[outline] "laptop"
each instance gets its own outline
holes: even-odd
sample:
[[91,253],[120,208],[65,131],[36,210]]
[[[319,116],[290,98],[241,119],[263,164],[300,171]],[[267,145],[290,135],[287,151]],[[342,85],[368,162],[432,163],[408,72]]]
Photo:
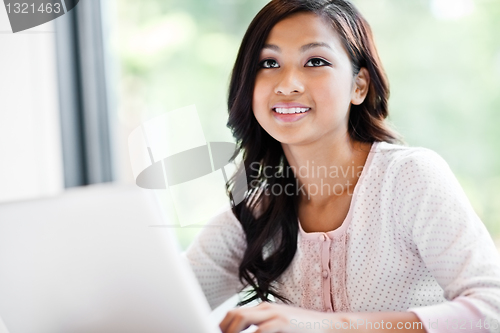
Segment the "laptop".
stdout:
[[151,333],[182,332],[213,333],[220,332],[215,322],[209,318],[210,308],[194,275],[186,262],[181,259],[172,228],[157,227],[166,223],[152,191],[141,189],[135,186],[99,185],[70,190],[57,197],[29,201],[0,204],[0,317],[9,333]]

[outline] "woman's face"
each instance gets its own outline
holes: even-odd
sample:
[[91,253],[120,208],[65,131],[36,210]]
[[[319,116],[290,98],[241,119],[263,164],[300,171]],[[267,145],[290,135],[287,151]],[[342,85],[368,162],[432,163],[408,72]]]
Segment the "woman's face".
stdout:
[[312,13],[299,13],[280,21],[273,27],[261,52],[259,61],[260,65],[256,77],[252,104],[254,115],[261,126],[274,138],[284,144],[296,145],[307,144],[320,140],[333,140],[347,136],[348,116],[351,102],[360,105],[359,93],[355,84],[350,60],[336,32],[320,17]]

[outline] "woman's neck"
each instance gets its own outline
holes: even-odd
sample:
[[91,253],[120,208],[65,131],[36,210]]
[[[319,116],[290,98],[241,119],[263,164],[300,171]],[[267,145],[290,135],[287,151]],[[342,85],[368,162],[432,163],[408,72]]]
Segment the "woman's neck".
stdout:
[[368,156],[371,147],[371,143],[364,143],[352,141],[347,134],[346,137],[334,140],[327,144],[318,142],[307,145],[283,145],[284,152],[292,171],[298,180],[298,190],[301,197],[301,204],[311,205],[317,207],[323,207],[336,200],[339,196],[352,195],[356,184],[362,171]]

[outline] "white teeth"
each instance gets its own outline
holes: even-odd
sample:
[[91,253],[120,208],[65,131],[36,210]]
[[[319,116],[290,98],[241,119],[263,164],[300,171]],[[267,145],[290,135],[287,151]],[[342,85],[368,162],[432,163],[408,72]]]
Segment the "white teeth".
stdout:
[[274,109],[277,113],[284,114],[303,113],[308,111],[311,109],[309,108],[276,108]]

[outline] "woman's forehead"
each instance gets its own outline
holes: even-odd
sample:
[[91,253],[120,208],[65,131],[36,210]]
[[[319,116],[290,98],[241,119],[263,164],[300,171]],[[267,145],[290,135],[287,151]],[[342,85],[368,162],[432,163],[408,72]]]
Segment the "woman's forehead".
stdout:
[[332,49],[337,49],[342,46],[338,33],[334,30],[331,24],[325,19],[313,13],[308,12],[304,13],[298,13],[288,17],[279,22],[272,28],[265,43],[266,46],[273,46],[270,48],[276,50],[290,47],[299,49],[309,44],[326,44]]

